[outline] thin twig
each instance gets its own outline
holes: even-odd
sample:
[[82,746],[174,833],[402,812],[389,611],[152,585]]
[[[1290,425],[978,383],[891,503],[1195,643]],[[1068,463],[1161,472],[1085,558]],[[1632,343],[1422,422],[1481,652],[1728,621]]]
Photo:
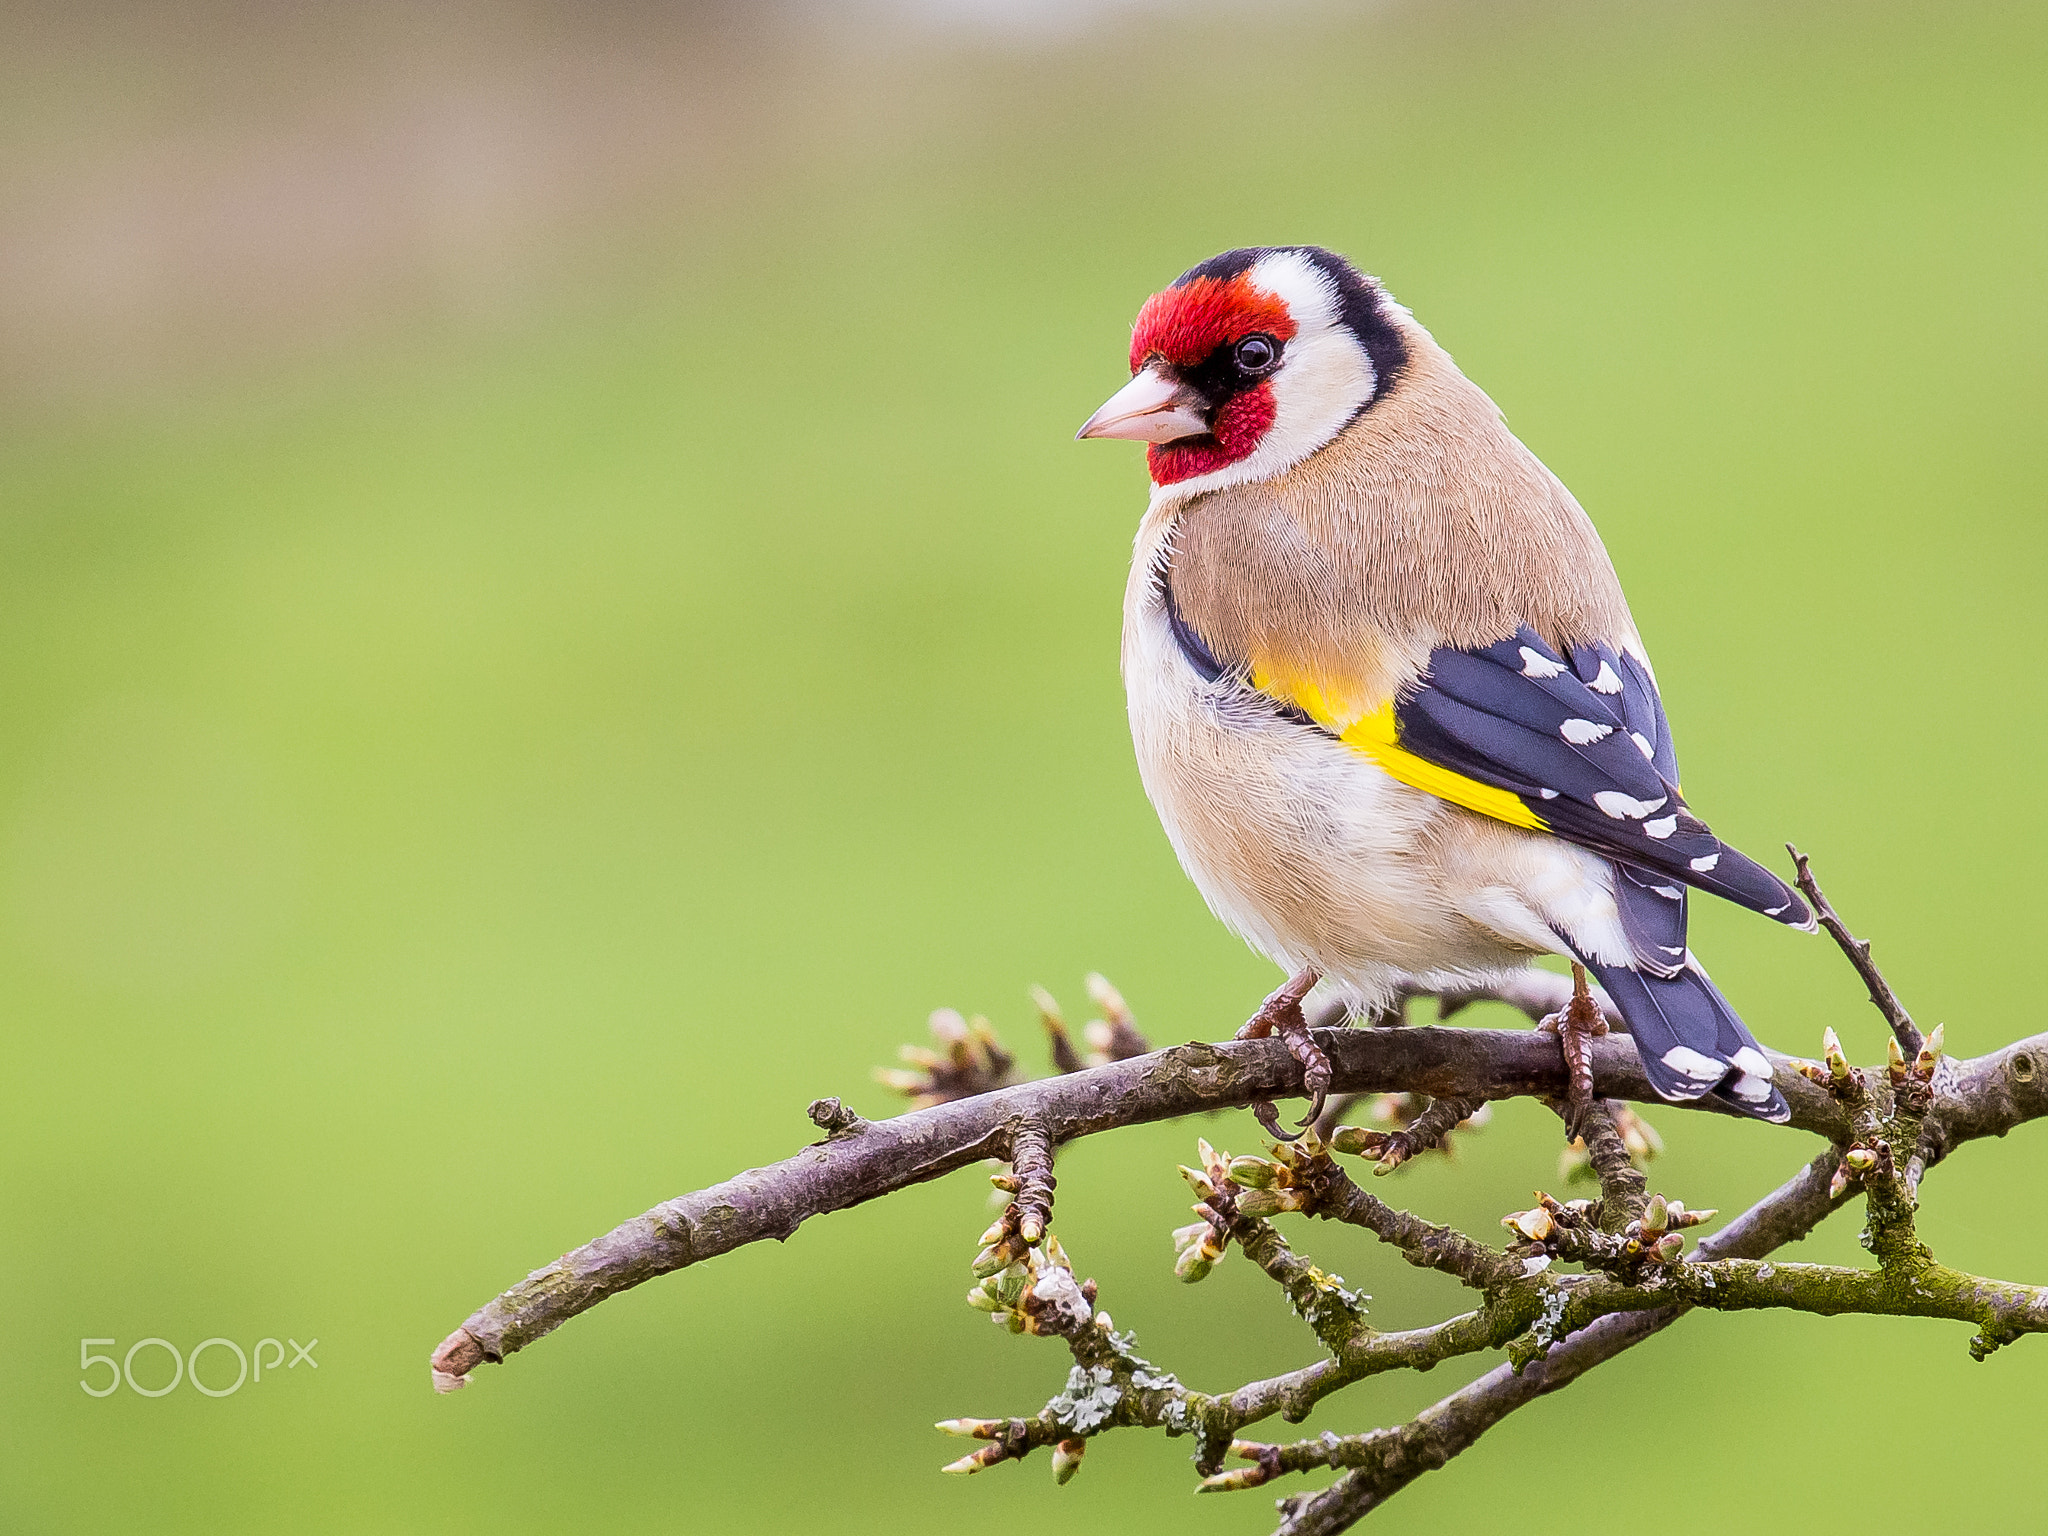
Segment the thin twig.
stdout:
[[1592,1166],[1601,1186],[1600,1226],[1607,1231],[1616,1232],[1642,1215],[1646,1200],[1647,1180],[1634,1163],[1617,1124],[1616,1107],[1605,1099],[1592,1101],[1581,1123],[1582,1137]]
[[1376,1159],[1375,1175],[1389,1174],[1421,1153],[1443,1146],[1454,1131],[1484,1108],[1484,1101],[1473,1097],[1451,1096],[1432,1100],[1406,1127],[1389,1133],[1363,1128],[1343,1128],[1347,1143],[1343,1149]]
[[1020,1186],[1014,1202],[1018,1217],[1018,1233],[1026,1245],[1037,1245],[1052,1220],[1056,1182],[1053,1172],[1053,1141],[1045,1125],[1033,1120],[1021,1120],[1010,1137],[1012,1171]]
[[1878,1009],[1908,1057],[1917,1056],[1924,1044],[1923,1036],[1872,958],[1870,943],[1855,937],[1829,903],[1812,872],[1810,859],[1789,842],[1786,847],[1795,864],[1798,887],[1813,905],[1818,920],[1853,965],[1866,986],[1872,1004]]

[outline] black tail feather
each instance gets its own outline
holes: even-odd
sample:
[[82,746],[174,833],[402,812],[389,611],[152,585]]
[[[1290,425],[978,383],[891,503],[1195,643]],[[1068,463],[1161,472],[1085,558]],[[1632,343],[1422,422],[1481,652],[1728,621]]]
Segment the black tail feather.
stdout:
[[[1777,1123],[1789,1118],[1789,1107],[1770,1079],[1763,1050],[1710,980],[1692,964],[1669,977],[1655,976],[1626,965],[1586,962],[1614,1003],[1635,1043],[1647,1077],[1661,1097],[1684,1102],[1712,1094],[1747,1114]],[[1763,1073],[1745,1069],[1766,1065]]]

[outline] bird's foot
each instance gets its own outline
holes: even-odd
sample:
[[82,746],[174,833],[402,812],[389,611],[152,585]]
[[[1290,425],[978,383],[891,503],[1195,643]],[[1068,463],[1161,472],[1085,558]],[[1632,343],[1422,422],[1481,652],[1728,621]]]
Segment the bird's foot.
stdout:
[[[1320,978],[1315,969],[1307,967],[1267,997],[1261,1007],[1237,1033],[1236,1039],[1249,1040],[1279,1035],[1303,1069],[1303,1088],[1311,1102],[1307,1117],[1301,1122],[1302,1129],[1314,1124],[1321,1115],[1334,1072],[1328,1057],[1313,1040],[1301,1004]],[[1260,1125],[1277,1141],[1288,1142],[1294,1137],[1282,1130],[1274,1103],[1262,1100],[1251,1107]]]
[[1565,1119],[1569,1138],[1577,1138],[1582,1134],[1584,1117],[1593,1102],[1593,1077],[1589,1043],[1592,1038],[1607,1034],[1609,1025],[1598,1003],[1593,999],[1584,966],[1573,962],[1574,994],[1564,1009],[1541,1020],[1536,1028],[1557,1035],[1563,1052],[1568,1077]]

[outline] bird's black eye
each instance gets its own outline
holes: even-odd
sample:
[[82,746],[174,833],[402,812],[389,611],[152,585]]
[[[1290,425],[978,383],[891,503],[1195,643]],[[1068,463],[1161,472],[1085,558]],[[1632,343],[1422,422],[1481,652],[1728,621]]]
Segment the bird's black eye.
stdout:
[[1251,335],[1239,341],[1234,350],[1234,360],[1237,367],[1246,373],[1259,373],[1271,368],[1278,359],[1278,347],[1273,339],[1264,335]]

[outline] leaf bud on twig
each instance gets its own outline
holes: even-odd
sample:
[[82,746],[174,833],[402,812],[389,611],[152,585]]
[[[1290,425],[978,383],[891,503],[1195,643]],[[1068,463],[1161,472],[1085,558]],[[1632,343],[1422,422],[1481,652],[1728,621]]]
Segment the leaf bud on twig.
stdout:
[[1840,1040],[1831,1025],[1824,1030],[1823,1039],[1824,1058],[1829,1074],[1836,1083],[1845,1083],[1849,1081],[1852,1068],[1844,1052]]
[[1265,1219],[1290,1208],[1284,1201],[1284,1195],[1291,1192],[1255,1188],[1246,1191],[1238,1197],[1237,1208],[1240,1215],[1249,1219]]
[[1254,1464],[1248,1466],[1230,1469],[1206,1478],[1197,1486],[1197,1493],[1239,1491],[1260,1486],[1268,1480],[1269,1475],[1263,1466]]
[[1616,1127],[1633,1162],[1640,1166],[1663,1152],[1662,1138],[1652,1125],[1630,1106],[1620,1105],[1614,1116]]
[[1217,1192],[1216,1187],[1203,1172],[1180,1164],[1178,1170],[1200,1199],[1207,1200],[1214,1198]]
[[943,1467],[942,1472],[959,1475],[971,1475],[1008,1458],[1008,1452],[1001,1443],[991,1443]]
[[1330,1144],[1333,1150],[1346,1155],[1376,1156],[1388,1139],[1386,1133],[1358,1126],[1344,1126],[1337,1129],[1333,1134]]
[[1668,1228],[1670,1217],[1670,1208],[1662,1194],[1650,1196],[1640,1219],[1642,1230],[1648,1234],[1655,1235],[1663,1232]]
[[1255,1156],[1241,1156],[1232,1159],[1228,1166],[1228,1175],[1232,1181],[1248,1189],[1268,1189],[1273,1187],[1281,1172],[1276,1164]]

